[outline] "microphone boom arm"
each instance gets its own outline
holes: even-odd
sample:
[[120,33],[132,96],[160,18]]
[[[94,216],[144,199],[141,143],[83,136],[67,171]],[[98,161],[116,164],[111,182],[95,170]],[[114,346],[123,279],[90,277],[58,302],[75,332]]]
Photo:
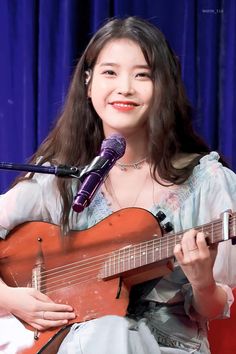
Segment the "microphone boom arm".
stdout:
[[86,177],[92,172],[99,170],[102,167],[108,162],[108,159],[102,156],[96,156],[89,165],[87,165],[84,167],[79,167],[63,165],[53,166],[45,166],[30,164],[20,164],[4,162],[0,162],[0,169],[7,170],[12,170],[30,172],[36,173],[53,174],[59,177],[71,177],[76,178],[83,182]]

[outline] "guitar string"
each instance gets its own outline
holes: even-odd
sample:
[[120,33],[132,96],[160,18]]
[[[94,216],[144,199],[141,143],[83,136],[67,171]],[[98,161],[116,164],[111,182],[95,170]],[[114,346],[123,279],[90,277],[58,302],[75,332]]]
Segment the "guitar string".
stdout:
[[[130,255],[128,251],[128,253],[126,252],[130,249],[120,249],[107,254],[111,256],[110,258],[112,259],[105,259],[101,256],[100,255],[101,260],[97,259],[96,262],[98,263],[93,266],[97,265],[96,266],[96,268],[91,268],[93,265],[90,265],[91,269],[87,270],[87,274],[90,275],[89,274],[97,269],[100,269],[100,265],[104,265],[104,260],[109,261],[109,267],[114,267],[114,265],[120,264],[121,260],[113,260],[114,258],[114,253],[118,253],[123,251],[127,251],[125,252],[128,254],[122,254],[122,263],[126,263],[128,259],[129,263],[130,261]],[[150,250],[146,247],[142,249],[145,250],[145,258],[148,257],[149,253],[153,254],[153,248],[157,243],[165,250],[164,245],[160,244],[163,243],[163,237],[161,238],[156,239],[158,240],[150,240],[145,243],[149,243],[149,245],[151,249]],[[143,243],[141,244],[133,245],[132,247],[134,248],[135,252],[131,252],[131,256],[135,257],[138,253],[139,258],[140,257],[140,253],[142,250],[139,246],[144,244]],[[76,266],[71,268],[70,264],[66,266],[70,268],[70,271],[75,271]],[[54,272],[53,283],[56,284],[57,280],[55,276],[56,272]],[[48,281],[47,284],[47,288],[52,284],[53,286],[52,282]],[[86,275],[86,272],[79,275],[80,277]],[[81,268],[82,264],[78,265],[77,264],[77,268]],[[214,238],[215,238],[217,230],[215,228],[214,232],[215,232]],[[61,266],[57,268],[60,269],[58,273],[62,272],[61,271]],[[92,261],[92,263],[90,258],[90,264],[94,263],[94,262],[93,258]],[[65,275],[63,271],[63,279],[65,280]],[[53,273],[49,269],[48,274]],[[66,278],[67,280],[71,279],[71,277],[72,276]],[[166,247],[170,247],[170,243],[166,245],[168,246]],[[159,253],[163,254],[164,252],[163,251],[159,252]],[[78,274],[74,274],[72,277],[77,275]],[[42,281],[42,277],[40,277],[41,282]],[[81,261],[80,261],[76,263],[81,263]],[[85,268],[82,270],[86,270],[86,266]],[[62,279],[58,279],[59,282]],[[49,276],[47,279],[51,278]],[[135,264],[135,268],[137,267]],[[61,288],[61,284],[60,282],[60,286]],[[221,232],[220,235],[221,237]]]
[[[68,277],[68,276],[63,280],[69,281],[69,283],[64,284],[64,287],[69,288],[67,287],[72,286],[76,284],[79,284],[86,281],[91,281],[91,279],[98,279],[97,274],[97,272],[95,276],[94,273],[96,268],[93,269],[95,270],[90,270],[90,272],[86,271],[81,277],[81,273],[78,278],[78,274],[73,274],[75,275]],[[63,284],[61,280],[59,278],[56,282],[55,280],[54,283],[49,286],[47,285],[43,290],[43,287],[41,291],[46,293],[50,292],[63,288]],[[115,275],[117,274],[117,271],[110,276]],[[135,263],[135,268],[138,268],[136,264]],[[122,273],[122,269],[121,268],[120,273]],[[101,268],[99,265],[98,270]],[[113,276],[114,279],[115,276]]]
[[[67,267],[71,267],[76,266],[75,267],[80,263],[81,265],[86,264],[84,265],[91,264],[97,261],[101,258],[103,259],[106,256],[114,256],[114,254],[119,253],[119,254],[123,252],[124,254],[128,249],[129,251],[132,247],[137,249],[137,252],[140,252],[140,248],[142,247],[146,249],[149,243],[152,248],[153,251],[153,244],[159,243],[163,244],[161,246],[165,251],[165,243],[167,244],[167,248],[176,244],[176,240],[178,237],[183,235],[183,233],[182,232],[174,235],[169,235],[146,241],[128,246],[120,249],[114,250],[113,251],[89,258],[90,259],[76,261],[59,267],[53,268],[49,270],[42,271],[41,275],[46,275],[50,273],[51,274],[62,271],[65,271]],[[214,231],[215,233],[218,231],[215,227]],[[214,235],[215,240],[216,239],[216,235]],[[212,230],[212,227],[209,228]],[[218,239],[221,240],[221,238]]]
[[[89,258],[89,262],[82,262],[87,266],[90,262],[90,268],[95,265],[98,265],[94,262],[105,261],[103,260],[109,261],[109,266],[114,266],[117,262],[118,264],[122,261],[119,258],[119,262],[114,258],[118,255],[120,258],[120,254],[123,253],[122,258],[123,263],[130,259],[130,255],[135,258],[138,255],[140,258],[140,252],[144,250],[147,257],[149,253],[153,254],[153,248],[158,245],[163,249],[158,251],[162,256],[166,249],[162,238],[158,238],[157,240],[152,240],[146,241],[146,245],[144,248],[144,243],[132,245],[134,251],[131,253],[129,248],[117,250],[107,254],[111,259],[104,258],[102,254],[102,256],[97,256],[95,261],[93,258]],[[63,267],[58,267],[59,271],[49,270],[40,274],[48,273],[47,279],[50,279],[50,275],[52,275],[55,282],[55,275],[61,273],[63,270],[63,278],[64,276],[64,271],[69,270],[65,268],[68,268],[73,271],[77,269],[82,267],[81,261],[73,262],[73,267],[69,264]],[[170,247],[172,242],[168,242],[167,247],[168,248]],[[43,277],[40,277],[41,282],[43,279]],[[176,244],[176,242],[173,243]],[[167,241],[169,240],[164,240]]]
[[[80,272],[80,274],[79,280],[76,273],[74,276],[75,277],[77,277],[73,280],[70,276],[70,281],[69,286],[66,283],[66,287],[78,285],[79,284],[93,280],[93,279],[95,280],[98,278],[95,276],[91,277],[96,269],[95,270],[95,267],[93,271],[92,269],[89,274],[87,271],[82,277]],[[47,293],[57,290],[57,284],[54,284],[54,287],[51,287],[49,290],[47,287]],[[59,286],[61,289],[62,285],[61,282],[60,282]],[[137,268],[137,266],[134,267]],[[100,268],[99,266],[98,270]],[[90,274],[91,272],[93,273],[91,274]]]
[[[70,276],[70,281],[69,286],[66,283],[66,287],[72,286],[73,286],[86,282],[93,280],[93,279],[95,280],[98,278],[95,276],[91,277],[93,274],[95,270],[95,268],[93,272],[92,270],[92,274],[88,273],[89,272],[85,273],[81,278],[81,273],[79,279],[78,278],[76,274],[73,276],[77,278],[71,281],[71,277]],[[47,289],[47,293],[57,290],[57,284],[54,284],[54,287],[48,288]],[[60,281],[59,287],[62,288],[62,285]],[[134,267],[137,268],[137,266]]]

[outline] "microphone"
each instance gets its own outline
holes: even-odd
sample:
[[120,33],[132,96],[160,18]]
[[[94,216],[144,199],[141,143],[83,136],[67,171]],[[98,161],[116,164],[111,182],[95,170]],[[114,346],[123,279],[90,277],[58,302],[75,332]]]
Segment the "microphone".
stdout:
[[124,155],[126,144],[124,137],[118,134],[112,134],[111,136],[103,140],[98,158],[104,161],[97,171],[93,171],[86,177],[81,185],[77,194],[74,199],[72,206],[73,210],[79,213],[83,211],[91,202],[97,190],[101,185],[105,179],[108,174],[110,170],[114,165],[116,161]]

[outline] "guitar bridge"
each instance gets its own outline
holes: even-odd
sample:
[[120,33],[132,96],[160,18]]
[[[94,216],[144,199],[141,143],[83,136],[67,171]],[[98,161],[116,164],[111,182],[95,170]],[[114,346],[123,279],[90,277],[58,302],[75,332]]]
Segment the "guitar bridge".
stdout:
[[38,236],[37,240],[39,244],[39,249],[36,258],[36,260],[34,268],[32,270],[32,287],[42,292],[43,292],[45,292],[45,289],[42,291],[43,287],[43,282],[42,273],[45,269],[44,264],[44,257],[41,244],[42,243],[42,239],[39,237]]

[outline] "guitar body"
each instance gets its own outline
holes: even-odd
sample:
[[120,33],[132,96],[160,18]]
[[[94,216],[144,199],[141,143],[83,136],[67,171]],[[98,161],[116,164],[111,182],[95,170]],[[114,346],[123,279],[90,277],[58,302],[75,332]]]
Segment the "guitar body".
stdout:
[[[107,265],[111,268],[112,252],[120,249],[127,248],[131,245],[162,236],[160,228],[156,220],[151,213],[139,208],[128,208],[115,213],[91,228],[83,231],[71,231],[69,235],[61,237],[59,226],[42,222],[29,222],[14,229],[6,239],[0,242],[0,264],[1,276],[8,285],[15,287],[33,286],[45,293],[53,300],[58,303],[70,304],[75,310],[77,317],[73,322],[81,322],[111,314],[124,316],[128,307],[130,286],[155,277],[159,275],[155,268],[142,267],[138,270],[130,271],[115,277],[104,278],[104,270]],[[61,328],[61,339],[59,329],[55,329],[39,333],[39,339],[33,341],[33,345],[20,351],[20,353],[56,353],[57,349],[66,333]],[[55,347],[51,347],[54,338]],[[164,269],[168,268],[165,261]],[[32,280],[36,276],[37,281]]]

